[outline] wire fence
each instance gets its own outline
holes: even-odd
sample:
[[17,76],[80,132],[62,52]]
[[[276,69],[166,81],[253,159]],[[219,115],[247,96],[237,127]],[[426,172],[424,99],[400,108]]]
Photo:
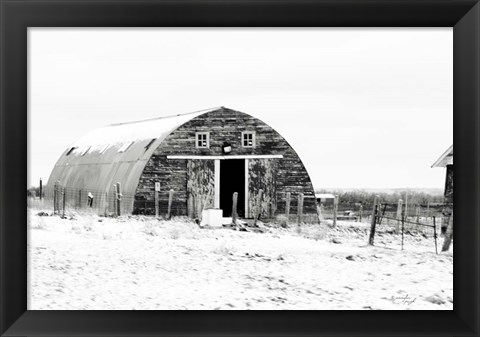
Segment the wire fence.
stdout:
[[438,255],[438,238],[446,233],[448,227],[453,219],[453,215],[451,214],[452,204],[444,204],[441,209],[434,210],[428,205],[416,205],[414,214],[407,214],[407,205],[399,204],[377,203],[372,211],[371,225],[369,239],[369,244],[373,245],[375,236],[386,234],[398,234],[398,239],[403,251],[405,244],[406,236],[416,236],[420,235],[426,239],[431,239],[432,244],[435,248],[435,251]]

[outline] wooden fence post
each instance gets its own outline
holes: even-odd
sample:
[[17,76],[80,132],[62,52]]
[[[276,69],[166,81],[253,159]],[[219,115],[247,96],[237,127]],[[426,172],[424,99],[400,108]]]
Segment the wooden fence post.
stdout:
[[416,208],[416,220],[417,224],[419,222],[420,214],[420,205],[417,205]]
[[43,188],[42,180],[40,177],[39,188],[39,195],[40,193],[39,197],[41,201],[42,200]]
[[116,215],[117,213],[117,205],[118,193],[117,186],[115,183],[113,186],[113,197],[112,195],[113,201],[113,211],[112,213]]
[[57,207],[56,209],[57,203],[57,182],[54,183],[53,194],[53,202],[54,214],[56,214]]
[[396,219],[397,217],[397,222],[396,231],[398,232],[400,228],[399,229],[402,219],[404,210],[403,207],[403,200],[401,199],[398,200],[397,210]]
[[171,218],[171,209],[173,200],[173,196],[174,190],[172,189],[170,189],[169,193],[168,206],[167,215],[167,219],[170,220]]
[[158,218],[159,216],[159,198],[160,184],[159,182],[155,182],[155,192],[154,196],[155,210],[155,217]]
[[406,191],[405,194],[405,220],[408,221],[408,191]]
[[436,220],[434,215],[433,217],[433,222],[434,234],[435,250],[436,254],[438,254],[437,241],[437,237]]
[[333,213],[333,224],[334,228],[336,226],[337,218],[338,204],[339,200],[339,196],[337,195],[334,196]]
[[122,197],[121,190],[121,183],[119,182],[118,181],[116,185],[117,187],[117,215],[120,216],[121,214],[121,201]]
[[65,218],[65,210],[66,198],[65,187],[63,187],[62,190],[62,218]]
[[291,198],[291,194],[292,193],[288,192],[286,194],[286,210],[285,208],[286,223],[287,227],[289,225],[290,209]]
[[237,206],[238,196],[238,192],[234,192],[233,194],[232,201],[232,222],[235,226],[237,223],[236,224],[237,215]]
[[359,222],[362,222],[363,214],[363,204],[360,204],[359,209],[360,207],[359,212]]
[[79,189],[78,194],[78,203],[77,201],[78,208],[82,208],[82,201],[81,203],[82,197],[82,191],[83,190]]
[[377,212],[378,208],[377,201],[377,196],[374,197],[374,198],[372,214],[371,226],[369,238],[369,245],[374,245],[374,241],[376,222]]
[[108,192],[109,191],[105,192],[105,209],[104,216],[107,217],[109,212],[109,207],[108,196]]
[[297,225],[300,226],[300,225],[303,220],[303,201],[304,197],[303,193],[299,193],[298,197],[297,210]]
[[406,207],[406,205],[402,205],[401,225],[401,248],[403,251],[404,243],[404,225],[406,217],[406,211],[405,213]]
[[401,199],[398,200],[397,213],[397,219],[400,220],[401,220],[402,216],[403,200]]
[[255,206],[254,221],[254,225],[256,225],[257,221],[260,217],[260,215],[262,211],[262,204],[263,190],[261,189],[258,191],[257,202]]

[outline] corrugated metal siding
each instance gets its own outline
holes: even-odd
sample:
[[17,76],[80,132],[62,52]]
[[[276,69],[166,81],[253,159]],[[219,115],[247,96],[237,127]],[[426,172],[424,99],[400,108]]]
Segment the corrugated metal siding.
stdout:
[[[47,187],[51,188],[57,180],[64,188],[79,189],[94,193],[99,198],[104,198],[103,193],[113,191],[113,184],[121,182],[122,194],[129,197],[124,198],[123,207],[123,212],[129,213],[133,211],[133,199],[140,177],[147,162],[155,150],[170,133],[186,122],[204,113],[214,110],[211,109],[188,114],[104,127],[91,132],[68,147],[58,160],[48,180]],[[125,143],[131,141],[135,142],[124,152],[118,152]],[[102,150],[108,145],[107,149],[103,153]],[[75,149],[66,155],[74,146]],[[86,149],[90,149],[83,155]],[[151,143],[152,139],[156,140]]]

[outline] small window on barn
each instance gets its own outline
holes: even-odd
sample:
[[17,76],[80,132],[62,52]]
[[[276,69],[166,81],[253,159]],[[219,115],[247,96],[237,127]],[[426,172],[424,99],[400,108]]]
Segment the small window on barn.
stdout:
[[83,156],[90,150],[91,146],[88,147],[82,151],[81,156]]
[[196,148],[209,148],[209,132],[197,132],[196,135]]
[[111,145],[107,144],[106,145],[105,144],[101,150],[100,149],[100,154],[103,154],[107,149],[107,148]]
[[255,147],[255,132],[249,131],[245,131],[243,132],[242,133],[242,146],[248,148]]
[[134,142],[133,141],[129,141],[131,142],[124,143],[120,149],[117,151],[120,153],[122,153],[126,151]]
[[156,139],[156,138],[152,139],[151,140],[145,147],[145,151],[147,151]]
[[71,147],[66,154],[66,156],[68,156],[78,147]]

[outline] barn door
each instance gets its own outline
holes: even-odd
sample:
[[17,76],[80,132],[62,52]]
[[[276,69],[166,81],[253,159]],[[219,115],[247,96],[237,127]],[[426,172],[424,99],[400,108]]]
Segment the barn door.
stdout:
[[237,213],[240,218],[245,216],[245,159],[229,159],[220,161],[220,207],[223,211],[223,216],[228,217],[232,216],[232,201],[234,192],[238,192],[237,209]]
[[[248,203],[249,217],[253,217],[256,208],[260,206],[260,216],[264,218],[270,218],[274,216],[277,208],[276,189],[277,161],[274,159],[252,159],[248,161]],[[263,191],[263,196],[261,202],[258,201],[258,193],[261,188]]]
[[191,159],[187,161],[187,198],[188,216],[195,218],[201,218],[202,210],[214,206],[214,160],[203,160]]

